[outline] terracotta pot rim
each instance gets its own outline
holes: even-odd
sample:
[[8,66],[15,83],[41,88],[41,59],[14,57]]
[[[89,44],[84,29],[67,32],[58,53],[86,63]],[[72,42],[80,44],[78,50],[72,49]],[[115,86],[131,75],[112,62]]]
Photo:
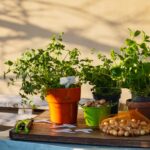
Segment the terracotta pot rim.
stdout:
[[63,103],[61,104],[66,103],[76,103],[80,100],[81,96],[80,98],[81,94],[81,88],[62,88],[60,89],[53,89],[48,91],[46,97],[46,101],[52,103]]
[[59,91],[63,90],[67,90],[76,89],[81,89],[81,87],[72,87],[74,88],[70,87],[72,88],[52,88],[47,90],[47,92],[52,91],[61,90]]

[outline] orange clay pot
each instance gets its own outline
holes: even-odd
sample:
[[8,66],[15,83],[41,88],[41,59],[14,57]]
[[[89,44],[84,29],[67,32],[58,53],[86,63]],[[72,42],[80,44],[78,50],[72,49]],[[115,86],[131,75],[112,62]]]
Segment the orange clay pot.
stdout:
[[78,102],[80,99],[81,92],[81,88],[60,88],[56,89],[50,89],[46,97],[47,103],[48,101],[50,115],[50,119],[53,123],[60,124],[75,124],[77,121],[78,103]]

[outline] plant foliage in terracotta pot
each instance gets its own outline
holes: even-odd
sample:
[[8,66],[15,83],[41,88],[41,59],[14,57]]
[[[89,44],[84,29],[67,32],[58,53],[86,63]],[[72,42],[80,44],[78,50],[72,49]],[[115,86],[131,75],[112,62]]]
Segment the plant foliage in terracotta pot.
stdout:
[[7,61],[6,63],[8,66],[8,70],[4,73],[4,77],[10,73],[13,73],[14,78],[9,78],[9,83],[13,84],[20,78],[21,82],[20,94],[24,102],[30,102],[29,95],[40,94],[40,97],[47,100],[49,104],[50,108],[50,116],[52,122],[60,124],[65,123],[76,123],[77,119],[77,110],[78,102],[80,99],[80,91],[81,93],[80,87],[81,83],[80,82],[80,77],[78,82],[72,82],[72,84],[68,84],[68,82],[62,84],[60,80],[64,77],[64,80],[74,80],[74,77],[78,77],[80,73],[79,69],[80,64],[79,55],[80,54],[79,50],[75,48],[71,50],[66,49],[64,44],[62,42],[62,35],[57,36],[59,37],[53,36],[48,46],[44,49],[34,49],[28,50],[22,54],[20,58],[15,61]]
[[120,88],[118,83],[117,80],[113,79],[112,76],[111,70],[113,66],[113,61],[110,61],[112,60],[106,57],[106,56],[99,53],[98,55],[99,63],[98,65],[93,65],[92,60],[89,60],[87,64],[84,64],[84,66],[82,66],[82,70],[83,74],[82,78],[83,78],[82,80],[86,82],[93,86],[91,90],[94,98],[96,100],[104,99],[110,102],[112,106],[111,111],[112,114],[118,113],[118,109],[119,101],[121,93],[121,88]]
[[150,116],[150,88],[150,49],[149,45],[150,41],[150,36],[149,36],[144,32],[139,30],[135,31],[130,30],[130,37],[125,40],[125,44],[124,46],[120,48],[120,53],[116,53],[113,50],[111,54],[114,61],[116,61],[116,66],[115,66],[113,71],[113,75],[116,80],[119,80],[122,85],[122,87],[127,88],[131,91],[132,95],[132,99],[131,99],[127,101],[127,105],[129,106],[129,109],[139,109],[143,114],[148,116],[149,118]]

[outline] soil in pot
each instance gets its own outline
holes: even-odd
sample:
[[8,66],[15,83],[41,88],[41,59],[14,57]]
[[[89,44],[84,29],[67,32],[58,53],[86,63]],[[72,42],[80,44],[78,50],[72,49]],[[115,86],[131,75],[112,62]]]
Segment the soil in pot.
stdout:
[[49,90],[47,95],[46,98],[47,101],[49,106],[50,118],[51,121],[56,124],[75,124],[77,121],[78,103],[80,99],[81,92],[81,88],[62,88],[58,89],[53,89]]

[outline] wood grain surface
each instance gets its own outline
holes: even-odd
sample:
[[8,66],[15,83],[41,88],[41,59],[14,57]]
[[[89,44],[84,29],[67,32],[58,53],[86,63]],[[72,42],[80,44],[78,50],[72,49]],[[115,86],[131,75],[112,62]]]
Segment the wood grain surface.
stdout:
[[[16,140],[34,141],[45,142],[50,142],[65,143],[93,145],[113,146],[122,147],[144,147],[142,148],[150,147],[150,137],[149,135],[145,136],[131,137],[117,137],[109,135],[107,135],[99,131],[101,130],[97,129],[92,129],[94,130],[90,133],[77,132],[73,133],[56,132],[59,128],[56,129],[54,125],[50,123],[33,123],[32,129],[31,130],[29,134],[16,134],[13,129],[10,132],[10,138]],[[79,110],[78,115],[78,122],[76,128],[73,128],[72,131],[73,131],[76,129],[90,128],[85,125],[82,110]],[[49,112],[47,111],[34,118],[36,120],[50,119],[49,118]]]

